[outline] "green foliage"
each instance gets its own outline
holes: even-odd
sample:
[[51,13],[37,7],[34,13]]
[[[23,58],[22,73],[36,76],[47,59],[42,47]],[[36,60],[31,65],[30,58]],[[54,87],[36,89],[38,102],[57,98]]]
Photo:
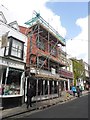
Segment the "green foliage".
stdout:
[[85,77],[85,73],[83,60],[80,60],[72,59],[73,65],[74,79],[74,85],[76,85],[76,80],[80,79],[78,78],[84,79]]
[[74,77],[74,86],[76,86],[76,79]]

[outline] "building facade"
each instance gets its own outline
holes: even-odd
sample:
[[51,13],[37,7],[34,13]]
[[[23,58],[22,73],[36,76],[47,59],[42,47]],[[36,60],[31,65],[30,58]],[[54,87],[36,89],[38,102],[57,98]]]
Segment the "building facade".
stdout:
[[[53,97],[51,96],[56,97],[60,96],[62,90],[67,90],[70,88],[69,84],[73,79],[73,75],[72,71],[68,70],[67,68],[69,64],[67,63],[66,52],[62,50],[63,49],[61,48],[66,46],[65,39],[59,35],[59,33],[42,18],[39,14],[35,12],[34,15],[36,16],[32,18],[32,19],[25,23],[30,26],[27,28],[20,26],[20,28],[21,32],[28,35],[27,53],[26,68],[26,74],[27,72],[26,79],[26,84],[27,86],[28,77],[29,79],[33,74],[34,79],[32,80],[31,79],[29,80],[34,82],[36,94],[36,99],[38,95],[38,99],[47,99]],[[35,100],[35,97],[34,98]]]
[[74,79],[74,85],[77,86],[82,86],[83,90],[88,89],[89,89],[90,81],[89,68],[89,64],[84,61],[81,59],[79,60],[75,58],[70,58],[72,62],[73,71]]
[[90,84],[90,75],[89,68],[89,64],[85,62],[84,63],[85,75],[84,83],[85,89],[89,90]]
[[2,106],[8,105],[12,103],[13,104],[20,104],[22,101],[24,94],[24,78],[25,78],[24,74],[24,70],[26,62],[26,54],[27,46],[26,48],[27,42],[27,37],[23,34],[20,32],[19,27],[16,21],[12,22],[8,24],[7,25],[7,21],[3,13],[4,12],[0,12],[0,97],[2,100]]

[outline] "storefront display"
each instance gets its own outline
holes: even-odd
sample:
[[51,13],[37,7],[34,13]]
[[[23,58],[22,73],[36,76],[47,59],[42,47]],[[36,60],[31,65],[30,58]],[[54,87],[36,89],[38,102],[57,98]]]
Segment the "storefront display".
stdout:
[[20,87],[15,85],[15,84],[12,83],[11,85],[7,85],[5,86],[4,84],[4,90],[3,95],[15,95],[20,94]]
[[[2,91],[3,95],[16,95],[20,94],[20,88],[21,82],[21,78],[23,71],[21,70],[16,69],[12,68],[9,68],[9,70],[7,78],[4,76],[3,77],[3,85],[2,83],[3,89],[3,93]],[[5,69],[5,73],[2,75],[5,75],[6,71]]]

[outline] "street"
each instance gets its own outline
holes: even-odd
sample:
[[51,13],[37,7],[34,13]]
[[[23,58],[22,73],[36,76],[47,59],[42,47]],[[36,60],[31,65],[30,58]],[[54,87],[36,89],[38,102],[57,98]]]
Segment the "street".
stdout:
[[[15,118],[19,117],[17,118],[88,118],[88,95],[86,95],[84,96],[71,101],[67,102],[63,104],[58,104],[49,108],[47,108],[43,110],[38,110],[33,112],[29,112],[15,117]],[[90,97],[90,94],[89,95]]]

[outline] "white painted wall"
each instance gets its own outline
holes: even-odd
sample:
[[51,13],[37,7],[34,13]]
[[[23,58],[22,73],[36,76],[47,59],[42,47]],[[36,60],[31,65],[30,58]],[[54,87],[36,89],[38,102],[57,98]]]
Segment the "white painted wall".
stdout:
[[88,77],[89,77],[89,72],[88,69],[89,71],[88,67],[89,67],[87,63],[85,62],[84,61],[85,71],[85,76]]
[[[24,58],[23,62],[26,62],[26,57],[27,43],[27,37],[23,34],[13,28],[6,24],[0,21],[0,40],[2,38],[2,35],[9,31],[10,31],[8,35],[9,36],[7,37],[12,36],[20,40],[21,41],[25,42],[24,47]],[[2,49],[0,47],[0,55],[0,56],[4,56],[4,49],[6,48],[2,48]],[[1,47],[1,40],[0,42],[0,46]]]
[[68,90],[70,90],[70,80],[68,78]]
[[84,62],[85,70],[88,70],[88,64]]

